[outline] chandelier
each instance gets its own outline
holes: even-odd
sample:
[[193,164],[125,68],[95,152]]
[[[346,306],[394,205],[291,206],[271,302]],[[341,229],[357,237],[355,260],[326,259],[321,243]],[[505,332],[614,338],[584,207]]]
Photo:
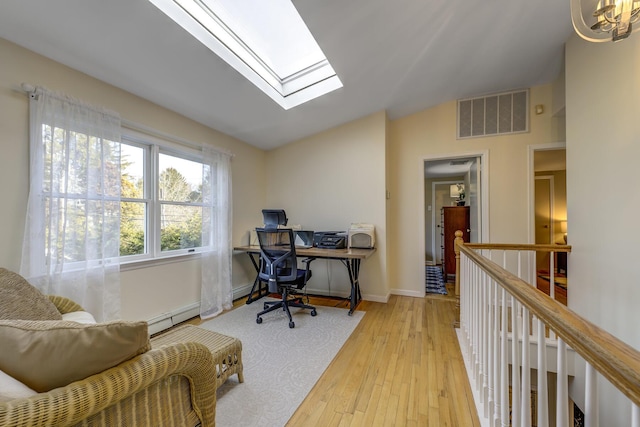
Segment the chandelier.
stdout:
[[632,27],[640,18],[640,0],[571,0],[571,14],[574,27],[579,36],[588,41],[594,42],[617,41],[625,39],[632,33],[640,29],[640,25],[636,28]]

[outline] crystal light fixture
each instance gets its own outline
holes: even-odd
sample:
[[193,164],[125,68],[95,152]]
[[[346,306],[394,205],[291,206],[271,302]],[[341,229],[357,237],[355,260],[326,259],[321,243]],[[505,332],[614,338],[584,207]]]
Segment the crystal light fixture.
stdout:
[[[640,25],[636,28],[632,27],[640,18],[640,0],[571,0],[571,14],[574,27],[579,36],[586,40],[592,42],[617,41],[627,38],[631,33],[640,29]],[[587,19],[585,19],[585,13],[587,13]]]

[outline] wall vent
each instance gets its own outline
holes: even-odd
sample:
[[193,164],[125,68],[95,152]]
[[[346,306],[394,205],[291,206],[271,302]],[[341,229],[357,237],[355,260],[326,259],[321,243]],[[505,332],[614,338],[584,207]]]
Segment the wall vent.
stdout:
[[461,139],[503,134],[508,134],[528,132],[529,128],[529,93],[528,89],[480,97],[458,100],[457,138]]

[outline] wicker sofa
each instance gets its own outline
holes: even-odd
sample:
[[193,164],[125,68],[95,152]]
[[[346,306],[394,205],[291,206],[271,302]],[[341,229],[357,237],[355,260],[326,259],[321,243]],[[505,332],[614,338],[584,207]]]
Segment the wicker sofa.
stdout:
[[[216,371],[211,352],[205,345],[192,342],[181,342],[155,347],[106,370],[48,391],[10,400],[0,399],[0,426],[71,426],[75,425],[130,426],[215,426],[216,386]],[[81,306],[63,297],[49,297],[61,314],[81,310]],[[18,323],[19,320],[2,320],[4,324]],[[11,351],[4,343],[0,343],[3,352]],[[3,290],[2,275],[0,273],[0,299]],[[42,364],[46,364],[47,357],[42,357]]]

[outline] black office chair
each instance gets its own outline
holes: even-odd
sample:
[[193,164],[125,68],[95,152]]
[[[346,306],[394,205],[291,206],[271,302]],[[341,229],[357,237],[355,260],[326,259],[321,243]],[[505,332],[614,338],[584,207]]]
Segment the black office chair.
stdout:
[[302,298],[298,297],[291,297],[304,288],[311,275],[310,264],[315,258],[307,258],[301,261],[306,265],[304,270],[297,267],[294,232],[290,229],[266,228],[257,228],[256,230],[261,251],[259,279],[268,283],[268,290],[272,293],[279,293],[282,297],[280,301],[264,302],[264,310],[257,314],[256,322],[261,325],[263,314],[282,308],[288,315],[290,328],[294,328],[295,324],[290,313],[289,307],[299,307],[311,310],[311,316],[316,316],[317,312],[315,307],[303,303]]

